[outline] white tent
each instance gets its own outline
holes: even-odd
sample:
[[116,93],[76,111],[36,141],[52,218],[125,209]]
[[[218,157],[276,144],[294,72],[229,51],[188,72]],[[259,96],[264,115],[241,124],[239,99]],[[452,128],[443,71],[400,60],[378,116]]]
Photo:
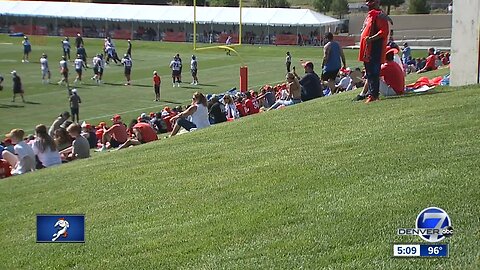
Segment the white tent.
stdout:
[[[39,18],[52,18],[98,20],[119,21],[129,22],[136,21],[140,22],[171,23],[193,23],[194,19],[194,8],[190,6],[156,6],[113,4],[101,4],[70,2],[17,1],[0,1],[0,16],[15,16]],[[281,26],[303,26],[314,27],[338,25],[341,21],[307,9],[265,8],[242,8],[242,23],[246,25]],[[240,19],[240,12],[239,8],[229,7],[197,7],[197,23],[204,24],[238,24]]]

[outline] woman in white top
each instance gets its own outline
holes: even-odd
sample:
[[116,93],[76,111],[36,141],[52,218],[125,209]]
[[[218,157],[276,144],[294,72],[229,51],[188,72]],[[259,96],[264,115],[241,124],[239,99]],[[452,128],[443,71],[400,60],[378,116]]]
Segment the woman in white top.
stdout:
[[14,149],[15,155],[7,151],[3,151],[2,156],[12,167],[11,175],[16,175],[23,174],[31,171],[35,169],[35,155],[32,149],[23,139],[25,134],[22,129],[14,129],[8,134],[6,134],[6,137],[11,138],[13,144],[15,144]]
[[45,125],[38,125],[35,129],[36,134],[36,138],[32,146],[33,150],[35,154],[38,158],[41,164],[37,168],[49,167],[55,165],[61,164],[62,163],[60,155],[55,142],[53,138],[47,133],[47,129]]
[[[189,131],[193,129],[199,129],[211,126],[210,125],[207,106],[207,100],[205,96],[201,93],[195,92],[192,99],[192,105],[188,109],[181,113],[171,118],[170,122],[175,124],[172,131],[171,136],[175,136],[182,127]],[[191,122],[185,118],[190,116]]]
[[227,115],[227,119],[236,119],[240,117],[239,113],[231,96],[227,94],[226,94],[223,99],[224,99],[225,107]]

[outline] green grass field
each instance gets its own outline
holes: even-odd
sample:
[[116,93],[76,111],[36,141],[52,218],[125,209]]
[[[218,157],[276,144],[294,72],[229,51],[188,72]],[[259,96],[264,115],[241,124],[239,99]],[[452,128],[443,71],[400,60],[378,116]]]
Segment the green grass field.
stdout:
[[[91,158],[0,181],[0,204],[3,210],[0,222],[1,269],[293,269],[478,269],[480,258],[478,247],[480,221],[478,145],[480,102],[479,87],[440,88],[427,94],[390,98],[369,105],[351,102],[357,91],[337,95],[215,126],[210,128],[121,151],[98,154]],[[105,86],[84,85],[79,91],[84,99],[81,116],[95,121],[105,120],[115,113],[122,112],[129,117],[167,105],[187,103],[193,91],[220,92],[238,84],[238,57],[225,57],[222,51],[199,52],[201,86],[194,88],[170,88],[167,65],[170,57],[178,51],[186,60],[191,53],[189,44],[145,43],[134,43],[134,87],[116,86],[122,80],[121,67],[112,67],[105,72]],[[38,63],[21,64],[18,46],[2,44],[18,40],[1,37],[1,73],[17,68],[26,85],[27,100],[41,104],[14,104],[26,107],[12,107],[10,100],[10,79],[1,95],[0,124],[3,132],[15,127],[30,129],[38,122],[50,123],[56,114],[67,107],[65,89],[55,85],[41,86]],[[429,206],[442,207],[450,215],[456,233],[446,241],[450,246],[450,257],[445,259],[392,259],[392,243],[421,243],[420,237],[396,236],[396,229],[413,226],[418,212]],[[256,86],[283,80],[283,52],[290,49],[296,62],[301,58],[320,62],[320,48],[244,46],[238,50],[250,69],[250,84]],[[35,244],[35,215],[39,213],[84,213],[86,217],[86,244]],[[158,69],[164,79],[162,104],[154,104],[150,86],[150,71]],[[54,54],[59,55],[58,38],[51,38],[47,47],[34,49],[34,56],[46,49],[53,67]],[[100,41],[87,40],[87,50],[91,53],[100,49]],[[355,51],[347,51],[349,63],[356,67]],[[428,75],[440,75],[449,71],[441,70]],[[413,75],[407,78],[412,82],[419,76]]]

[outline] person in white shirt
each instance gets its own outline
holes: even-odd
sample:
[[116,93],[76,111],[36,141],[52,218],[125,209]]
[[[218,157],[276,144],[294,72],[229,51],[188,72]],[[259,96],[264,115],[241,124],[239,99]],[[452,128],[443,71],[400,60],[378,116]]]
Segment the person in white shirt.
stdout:
[[66,83],[67,88],[69,88],[68,77],[69,70],[68,68],[68,64],[65,56],[62,56],[62,58],[60,62],[59,61],[60,71],[62,78],[58,83],[59,85],[63,85],[63,83]]
[[340,92],[352,90],[351,88],[353,88],[352,81],[352,79],[349,74],[350,70],[345,71],[349,73],[347,73],[343,74],[343,77],[341,78],[339,83],[335,85],[336,91],[336,92]]
[[53,138],[47,133],[47,129],[45,125],[37,125],[35,129],[36,137],[32,145],[33,152],[34,152],[41,164],[37,164],[37,169],[57,165],[62,163],[60,155],[55,142]]
[[92,61],[93,65],[94,77],[93,75],[92,80],[96,81],[97,84],[100,84],[101,82],[105,65],[105,63],[101,54],[97,54],[93,59]]
[[[207,106],[207,98],[201,93],[197,92],[193,94],[192,103],[188,109],[183,112],[178,114],[170,119],[170,123],[175,123],[172,131],[170,136],[175,136],[179,131],[181,127],[185,128],[188,131],[209,127],[210,126],[209,117]],[[185,119],[189,116],[190,120]]]
[[14,150],[15,155],[8,151],[3,151],[2,154],[3,158],[11,165],[12,169],[11,174],[14,175],[18,175],[26,173],[35,170],[35,155],[32,148],[23,140],[25,134],[22,129],[12,129],[11,132],[5,135],[7,138],[11,138],[13,145],[15,143]]
[[[227,36],[229,37],[227,38],[225,44],[227,45],[225,46],[230,46],[232,42],[232,38],[231,36]],[[231,55],[231,51],[228,49],[226,49],[226,53],[227,55]]]
[[85,64],[83,60],[82,61],[82,57],[79,53],[77,56],[77,57],[74,62],[75,72],[76,70],[77,76],[75,80],[74,79],[74,84],[77,84],[78,81],[81,85],[82,77],[82,72],[85,67]]
[[192,55],[191,62],[191,73],[193,80],[191,84],[193,85],[197,85],[198,83],[198,79],[197,75],[198,69],[198,63],[195,55]]
[[44,84],[48,84],[50,81],[51,75],[48,64],[47,56],[44,52],[41,57],[40,60],[42,75],[42,83]]
[[67,38],[66,36],[62,42],[63,55],[67,60],[67,56],[69,61],[71,59],[70,54],[70,50],[71,48],[70,44],[68,36]]

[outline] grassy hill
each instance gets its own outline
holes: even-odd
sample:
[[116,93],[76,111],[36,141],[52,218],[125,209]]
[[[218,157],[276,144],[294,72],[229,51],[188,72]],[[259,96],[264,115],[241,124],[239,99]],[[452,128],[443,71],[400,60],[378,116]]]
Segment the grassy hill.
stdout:
[[[342,94],[247,118],[126,150],[96,155],[92,158],[6,180],[0,182],[0,204],[2,208],[0,244],[3,248],[0,260],[3,269],[171,269],[175,268],[206,269],[234,268],[239,269],[287,269],[291,268],[326,269],[478,269],[480,254],[478,250],[479,205],[478,173],[480,95],[478,87],[441,88],[428,94],[387,99],[368,105],[350,102],[355,93]],[[450,257],[446,259],[392,259],[392,242],[417,243],[422,241],[417,237],[396,236],[396,228],[414,226],[415,218],[422,209],[429,206],[441,207],[450,214],[456,234],[447,241],[450,245]],[[36,213],[84,213],[86,217],[86,244],[35,244],[35,217]]]

